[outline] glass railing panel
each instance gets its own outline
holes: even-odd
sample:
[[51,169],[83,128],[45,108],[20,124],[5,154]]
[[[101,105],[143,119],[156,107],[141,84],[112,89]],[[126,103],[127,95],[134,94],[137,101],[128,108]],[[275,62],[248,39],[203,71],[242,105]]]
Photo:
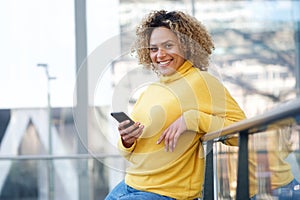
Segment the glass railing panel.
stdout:
[[[256,195],[256,199],[276,199],[283,195],[287,196],[292,194],[289,190],[288,194],[284,189],[275,190],[277,189],[291,182],[294,178],[299,181],[300,179],[300,152],[299,143],[300,136],[299,129],[299,125],[295,124],[283,125],[279,123],[268,126],[268,130],[250,135],[249,136],[249,190],[250,196]],[[237,183],[238,151],[238,147],[228,146],[221,143],[216,143],[215,146],[216,153],[215,160],[217,173],[215,177],[216,193],[219,199],[235,199]],[[294,188],[299,191],[298,195],[300,195],[300,185],[299,188]]]
[[[300,164],[299,155],[299,127],[295,124],[291,125],[279,126],[276,124],[266,131],[258,134],[251,135],[249,142],[249,161],[251,161],[249,166],[250,184],[250,193],[256,193],[257,199],[267,199],[265,198],[281,199],[285,196],[291,198],[293,194],[292,190],[288,190],[284,187],[288,184],[295,178],[299,180],[299,168]],[[300,189],[298,194],[300,198]]]
[[215,192],[217,196],[217,199],[226,200],[235,199],[236,194],[237,178],[236,174],[237,174],[238,152],[238,147],[236,146],[229,146],[222,143],[215,143],[215,158],[216,158],[214,162],[216,164],[215,169],[216,167],[215,180]]
[[[109,184],[116,184],[111,182],[113,176],[116,182],[117,180],[117,173],[109,165],[120,161],[120,157],[109,157],[100,159],[87,155],[88,158],[79,155],[68,158],[57,157],[53,159],[42,159],[38,156],[1,157],[0,162],[0,192],[0,200],[53,200],[66,199],[79,200],[83,197],[88,197],[85,199],[96,200],[104,199],[109,191]],[[119,172],[120,179],[123,174]],[[86,166],[88,171],[84,171]]]

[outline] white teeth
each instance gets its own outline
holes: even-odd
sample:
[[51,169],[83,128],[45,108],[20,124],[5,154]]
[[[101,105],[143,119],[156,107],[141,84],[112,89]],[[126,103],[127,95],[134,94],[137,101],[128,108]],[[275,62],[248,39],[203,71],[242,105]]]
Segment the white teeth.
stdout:
[[169,63],[169,61],[163,61],[165,62],[161,62],[159,63],[163,65]]

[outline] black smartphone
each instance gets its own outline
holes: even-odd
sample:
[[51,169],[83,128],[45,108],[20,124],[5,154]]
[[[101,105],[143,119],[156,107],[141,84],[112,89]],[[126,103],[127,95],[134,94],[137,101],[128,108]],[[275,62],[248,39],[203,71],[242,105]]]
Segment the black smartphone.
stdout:
[[112,112],[111,115],[113,117],[120,123],[126,120],[128,120],[131,122],[124,127],[126,128],[134,124],[135,123],[128,115],[123,112]]

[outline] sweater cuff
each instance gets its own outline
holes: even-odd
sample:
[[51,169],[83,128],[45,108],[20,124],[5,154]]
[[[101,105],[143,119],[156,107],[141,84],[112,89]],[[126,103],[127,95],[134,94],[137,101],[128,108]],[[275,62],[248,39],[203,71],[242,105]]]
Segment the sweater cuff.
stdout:
[[131,153],[134,149],[136,145],[136,140],[134,143],[131,147],[127,148],[123,145],[121,137],[119,137],[118,146],[119,150],[123,153]]

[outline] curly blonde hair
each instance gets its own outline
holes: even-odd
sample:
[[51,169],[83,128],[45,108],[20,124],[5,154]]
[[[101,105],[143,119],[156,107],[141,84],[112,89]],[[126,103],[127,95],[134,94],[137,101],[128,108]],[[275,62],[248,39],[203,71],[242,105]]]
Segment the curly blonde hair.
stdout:
[[203,71],[206,71],[209,66],[209,60],[213,50],[214,50],[214,45],[212,39],[210,35],[202,23],[195,18],[191,16],[180,11],[176,11],[168,12],[164,10],[158,11],[153,11],[143,18],[141,22],[136,29],[136,39],[131,49],[131,53],[136,54],[139,62],[139,64],[143,65],[147,68],[151,68],[155,71],[151,61],[149,47],[149,42],[153,29],[159,27],[165,27],[173,31],[177,36],[179,40],[180,45],[184,52],[185,59],[190,61],[193,65]]

